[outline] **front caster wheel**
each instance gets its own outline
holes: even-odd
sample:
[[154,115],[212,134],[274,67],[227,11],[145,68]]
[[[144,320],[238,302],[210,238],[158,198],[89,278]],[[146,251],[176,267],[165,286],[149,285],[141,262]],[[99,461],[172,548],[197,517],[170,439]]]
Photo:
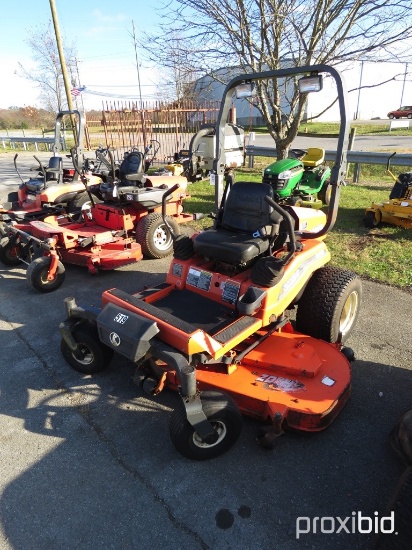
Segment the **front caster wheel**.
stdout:
[[194,429],[187,419],[186,410],[183,401],[179,403],[179,406],[173,411],[170,424],[170,434],[172,442],[180,454],[192,460],[206,460],[214,458],[222,454],[232,447],[237,440],[240,434],[242,426],[242,417],[240,412],[233,400],[227,395],[218,392],[210,391],[201,392],[200,398],[202,403],[204,413],[211,424],[217,435],[216,441],[212,443],[205,442]]
[[102,371],[107,367],[113,356],[113,350],[101,342],[98,335],[97,327],[89,323],[85,323],[76,327],[73,331],[73,336],[78,345],[78,350],[72,351],[66,342],[63,338],[60,345],[61,352],[66,362],[75,370],[84,374],[94,374]]
[[63,264],[59,260],[56,274],[52,280],[48,280],[48,274],[50,269],[51,259],[49,256],[43,256],[32,261],[27,268],[26,277],[27,281],[32,287],[41,292],[50,292],[55,290],[61,286],[65,278],[65,269]]

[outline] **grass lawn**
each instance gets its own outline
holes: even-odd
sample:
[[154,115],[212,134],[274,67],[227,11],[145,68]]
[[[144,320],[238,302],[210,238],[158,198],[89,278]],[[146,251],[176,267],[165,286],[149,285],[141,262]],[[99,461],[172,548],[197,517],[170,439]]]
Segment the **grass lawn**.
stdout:
[[[370,171],[363,168],[363,181],[356,184],[349,184],[342,188],[340,204],[336,225],[326,238],[326,242],[332,254],[331,264],[357,272],[362,277],[395,286],[412,292],[412,230],[405,229],[388,225],[373,229],[368,229],[363,226],[364,209],[372,203],[387,199],[393,184],[392,179],[384,173],[384,167],[373,166]],[[205,181],[189,185],[191,198],[185,201],[185,211],[192,212],[211,213],[214,209],[214,189],[206,179]],[[239,169],[236,173],[236,181],[261,181],[261,168],[274,161],[272,159],[255,159],[255,169]],[[208,218],[190,224],[199,229],[211,226],[212,220]]]

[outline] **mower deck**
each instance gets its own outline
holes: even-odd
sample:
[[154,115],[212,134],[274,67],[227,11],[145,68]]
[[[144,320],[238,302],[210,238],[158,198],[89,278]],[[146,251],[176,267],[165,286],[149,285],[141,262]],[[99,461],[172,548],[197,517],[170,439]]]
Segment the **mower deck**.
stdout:
[[96,246],[84,250],[78,249],[75,252],[69,249],[60,251],[60,256],[63,262],[86,266],[91,273],[96,273],[97,269],[104,270],[112,270],[122,266],[142,260],[143,256],[140,245],[131,239],[120,239],[113,242],[100,243]]
[[327,427],[335,418],[348,400],[350,391],[350,366],[345,357],[332,345],[295,332],[286,332],[292,328],[289,324],[284,331],[273,333],[243,358],[240,364],[230,368],[223,366],[197,370],[197,379],[200,390],[217,389],[230,394],[243,414],[262,420],[272,420],[277,418],[284,427],[306,431],[319,431]]
[[372,203],[371,207],[367,210],[370,211],[375,212],[375,217],[378,222],[386,223],[399,226],[408,229],[412,229],[412,197],[405,200],[392,200],[380,203]]

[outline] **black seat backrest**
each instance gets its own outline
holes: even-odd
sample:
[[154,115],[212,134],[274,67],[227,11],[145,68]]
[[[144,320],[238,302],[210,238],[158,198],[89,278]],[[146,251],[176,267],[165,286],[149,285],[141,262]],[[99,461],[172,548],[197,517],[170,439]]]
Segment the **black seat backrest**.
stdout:
[[120,178],[123,184],[131,185],[125,178],[126,175],[136,173],[143,173],[144,169],[144,157],[143,153],[136,151],[130,151],[125,157],[120,166],[119,171]]
[[233,185],[226,200],[224,207],[221,225],[222,228],[249,233],[253,233],[264,226],[271,225],[270,215],[273,209],[265,200],[266,195],[273,199],[273,190],[271,185],[262,183],[244,182],[238,182]]
[[51,182],[55,181],[59,182],[63,172],[63,162],[62,157],[54,156],[49,159],[48,168],[54,169],[51,173],[46,171],[46,180],[47,182]]
[[401,199],[405,197],[410,186],[412,186],[412,172],[407,172],[399,175],[397,180],[394,185],[391,191],[389,198],[390,200],[395,199]]

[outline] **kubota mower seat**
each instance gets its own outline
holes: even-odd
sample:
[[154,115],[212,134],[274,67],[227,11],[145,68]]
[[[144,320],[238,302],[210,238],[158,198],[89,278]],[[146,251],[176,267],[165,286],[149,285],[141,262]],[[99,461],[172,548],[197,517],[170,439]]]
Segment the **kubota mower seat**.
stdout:
[[280,222],[279,216],[265,200],[266,195],[273,199],[273,190],[269,184],[244,182],[238,182],[232,186],[223,209],[223,214],[220,226],[215,229],[206,230],[196,236],[193,242],[194,252],[209,258],[244,267],[269,250],[270,236],[275,223],[277,227]]
[[325,150],[321,148],[308,148],[307,153],[303,156],[301,160],[305,167],[312,168],[320,165],[324,162],[325,154]]

